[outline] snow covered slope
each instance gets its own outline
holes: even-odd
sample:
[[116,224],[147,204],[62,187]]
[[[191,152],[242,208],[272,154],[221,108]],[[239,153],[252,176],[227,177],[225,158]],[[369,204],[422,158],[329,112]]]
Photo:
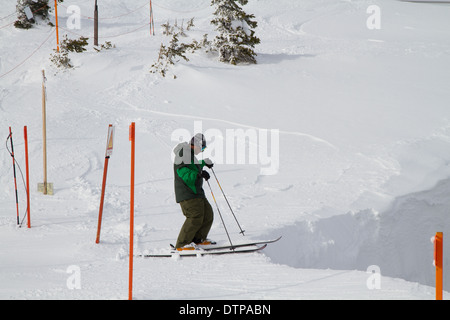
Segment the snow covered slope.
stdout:
[[[103,0],[99,3],[100,43],[111,41],[117,48],[96,52],[93,48],[93,1],[65,0],[59,7],[61,35],[90,37],[88,52],[69,55],[77,68],[62,73],[48,60],[55,47],[55,29],[43,23],[28,31],[13,28],[15,0],[0,7],[0,128],[6,138],[12,126],[17,160],[24,171],[23,126],[28,125],[31,185],[31,229],[17,228],[12,163],[5,145],[0,147],[0,299],[122,299],[127,297],[128,277],[130,161],[129,124],[136,122],[136,161],[135,252],[145,252],[164,247],[175,241],[184,219],[174,198],[171,153],[180,136],[204,131],[210,142],[205,156],[215,159],[215,172],[248,238],[259,239],[281,234],[285,237],[259,254],[174,260],[135,260],[135,298],[142,299],[434,299],[431,237],[438,231],[445,233],[449,228],[447,191],[450,172],[450,115],[449,102],[450,33],[450,5],[382,0],[251,0],[244,10],[257,16],[258,65],[232,66],[219,63],[214,56],[200,52],[189,56],[190,62],[180,61],[172,70],[178,79],[164,78],[148,72],[156,60],[161,42],[168,42],[159,25],[195,17],[195,28],[189,35],[198,39],[205,33],[215,34],[209,22],[213,11],[208,0],[152,0],[157,35],[150,36],[148,1]],[[54,183],[54,196],[38,194],[36,185],[42,180],[41,69],[47,72],[47,105],[48,181]],[[108,123],[115,126],[114,152],[110,160],[100,245],[95,240]],[[210,181],[233,240],[244,241],[215,181]],[[239,146],[226,134],[242,132],[257,138],[244,143],[246,152],[243,164],[238,161]],[[368,266],[380,266],[381,289],[368,290]],[[217,213],[210,237],[224,242],[227,238]],[[72,4],[81,10],[80,29],[70,29],[73,16],[68,9]],[[380,29],[369,29],[375,11],[367,11],[373,4],[379,8]],[[18,179],[21,219],[26,208],[24,187]],[[81,289],[69,289],[73,274],[80,274]],[[255,162],[249,149],[258,154]]]

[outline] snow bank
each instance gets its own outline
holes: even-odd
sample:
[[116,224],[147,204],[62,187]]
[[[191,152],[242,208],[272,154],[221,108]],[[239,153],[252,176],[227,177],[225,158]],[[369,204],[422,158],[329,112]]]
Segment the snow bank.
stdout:
[[[390,208],[380,213],[372,210],[366,210],[339,215],[335,215],[314,221],[305,221],[274,231],[272,235],[283,234],[283,241],[275,244],[266,249],[266,254],[275,262],[286,264],[298,268],[314,268],[351,270],[355,269],[365,271],[369,266],[376,265],[380,268],[380,272],[384,276],[399,278],[431,286],[435,285],[435,268],[433,264],[433,245],[429,239],[438,231],[448,230],[450,226],[450,216],[447,211],[450,206],[448,194],[450,190],[450,179],[438,183],[435,187],[429,190],[410,194],[397,198]],[[449,263],[450,248],[444,245],[444,264]],[[450,290],[449,274],[444,274],[444,290]]]

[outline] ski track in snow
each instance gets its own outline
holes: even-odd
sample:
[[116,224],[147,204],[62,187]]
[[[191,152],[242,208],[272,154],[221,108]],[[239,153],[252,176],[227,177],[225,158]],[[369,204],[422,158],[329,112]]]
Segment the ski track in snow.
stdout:
[[[217,118],[211,118],[199,116],[195,116],[182,114],[177,114],[145,109],[136,106],[126,101],[121,101],[125,104],[131,107],[137,111],[142,111],[159,115],[171,117],[179,117],[189,119],[210,121],[219,122],[235,126],[249,128],[259,130],[266,130],[265,128],[261,128],[246,124],[239,123]],[[294,132],[279,130],[279,133],[288,135],[292,135],[297,136],[306,137],[314,141],[319,143],[324,144],[333,149],[337,150],[338,148],[329,142],[320,138],[313,136],[309,134],[298,132]]]

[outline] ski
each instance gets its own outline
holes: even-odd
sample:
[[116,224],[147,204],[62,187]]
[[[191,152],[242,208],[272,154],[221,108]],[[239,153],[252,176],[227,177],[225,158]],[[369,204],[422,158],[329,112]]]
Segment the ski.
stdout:
[[[268,240],[263,240],[252,242],[241,243],[230,245],[218,245],[215,243],[207,245],[197,245],[199,249],[200,248],[207,251],[212,250],[218,250],[229,249],[238,248],[257,245],[267,244],[275,242],[281,239],[281,235],[279,238]],[[175,246],[172,244],[170,244],[171,248],[175,250]]]
[[250,253],[259,251],[264,249],[268,244],[263,244],[265,245],[259,246],[255,245],[255,248],[249,248],[243,247],[235,249],[223,250],[225,249],[215,250],[210,250],[198,249],[194,250],[172,251],[169,253],[165,253],[145,254],[137,255],[135,256],[144,258],[161,257],[192,257],[196,256],[217,255],[231,254],[244,253]]
[[276,242],[282,238],[282,236],[278,237],[279,238],[268,240],[264,240],[251,242],[241,243],[230,245],[198,245],[198,247],[206,251],[215,250],[220,250],[238,248],[246,247],[251,246],[267,244]]

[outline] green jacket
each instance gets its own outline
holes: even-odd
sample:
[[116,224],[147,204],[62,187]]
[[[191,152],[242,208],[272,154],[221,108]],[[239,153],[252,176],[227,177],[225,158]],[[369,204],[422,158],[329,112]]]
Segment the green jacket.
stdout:
[[174,185],[176,201],[178,203],[185,200],[200,198],[206,198],[203,188],[203,180],[201,173],[205,164],[203,160],[199,162],[195,156],[193,151],[189,143],[183,142],[176,146],[173,151],[175,155],[174,162]]

